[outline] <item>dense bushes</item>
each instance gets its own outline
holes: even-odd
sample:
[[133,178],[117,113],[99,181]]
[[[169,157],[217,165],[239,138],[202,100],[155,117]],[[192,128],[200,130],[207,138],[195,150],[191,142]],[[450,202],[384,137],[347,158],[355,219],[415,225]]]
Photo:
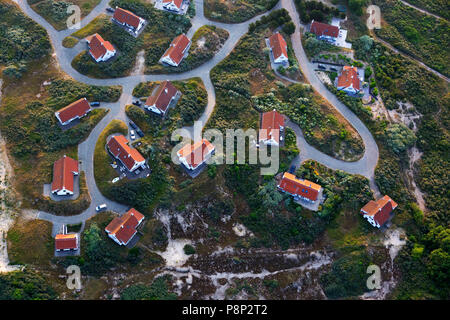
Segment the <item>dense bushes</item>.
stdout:
[[166,275],[167,276],[161,276],[153,280],[152,284],[149,286],[142,284],[131,285],[122,291],[121,296],[121,300],[175,300],[178,296],[174,293],[169,292],[168,288],[168,284],[171,280],[170,276]]
[[395,153],[399,154],[405,151],[411,147],[415,143],[416,139],[414,132],[405,126],[401,124],[393,124],[386,128],[386,134],[387,144]]
[[395,47],[411,55],[416,57],[427,65],[448,76],[450,73],[450,67],[448,62],[450,59],[450,54],[447,49],[450,45],[450,23],[443,19],[437,19],[403,4],[399,0],[378,1],[374,3],[379,5],[383,14],[383,19],[389,24],[377,31],[377,35],[385,40]]
[[322,2],[313,0],[311,1],[299,0],[295,0],[295,4],[301,20],[304,23],[310,23],[312,20],[327,23],[333,17],[338,17],[345,18],[345,14],[341,14],[337,8],[328,6]]
[[204,4],[205,16],[213,20],[228,23],[237,23],[245,21],[265,11],[273,8],[277,4],[278,0],[239,0],[231,2],[225,2],[217,0],[206,0]]
[[41,275],[28,269],[21,271],[16,271],[8,273],[0,274],[0,300],[49,300],[56,299],[57,295],[55,291]]
[[24,15],[18,10],[16,6],[8,1],[0,2],[0,15],[2,18],[0,21],[0,65],[7,66],[3,72],[3,75],[18,78],[27,70],[28,64],[32,61],[43,57],[49,53],[51,48],[45,29],[38,25],[29,18]]

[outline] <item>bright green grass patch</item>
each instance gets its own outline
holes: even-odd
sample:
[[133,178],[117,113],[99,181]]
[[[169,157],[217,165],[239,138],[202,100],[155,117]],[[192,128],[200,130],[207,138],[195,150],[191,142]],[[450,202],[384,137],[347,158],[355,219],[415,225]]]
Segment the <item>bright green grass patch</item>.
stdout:
[[78,39],[75,38],[71,36],[69,36],[63,39],[62,45],[66,48],[72,48],[78,43]]

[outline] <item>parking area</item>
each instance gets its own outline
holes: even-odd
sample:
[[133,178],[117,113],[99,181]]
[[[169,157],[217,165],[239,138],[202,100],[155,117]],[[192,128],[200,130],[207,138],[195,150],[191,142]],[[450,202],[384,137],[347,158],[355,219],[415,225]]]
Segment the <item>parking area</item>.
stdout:
[[156,9],[172,13],[181,15],[185,15],[186,14],[190,4],[190,1],[188,0],[183,0],[183,2],[179,11],[174,11],[168,10],[163,7],[163,1],[161,0],[154,0],[155,6]]

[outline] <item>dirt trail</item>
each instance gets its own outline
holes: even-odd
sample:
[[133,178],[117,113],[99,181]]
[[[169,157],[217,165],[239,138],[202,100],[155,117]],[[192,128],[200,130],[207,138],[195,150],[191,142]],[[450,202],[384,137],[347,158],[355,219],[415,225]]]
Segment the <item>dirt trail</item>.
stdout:
[[[6,235],[14,220],[15,211],[12,205],[14,204],[13,197],[10,186],[9,180],[12,175],[12,169],[7,154],[5,141],[0,132],[0,272],[7,272],[15,270],[19,268],[18,266],[10,266],[8,257]],[[0,79],[0,105],[2,94],[1,90],[2,86],[2,79]]]

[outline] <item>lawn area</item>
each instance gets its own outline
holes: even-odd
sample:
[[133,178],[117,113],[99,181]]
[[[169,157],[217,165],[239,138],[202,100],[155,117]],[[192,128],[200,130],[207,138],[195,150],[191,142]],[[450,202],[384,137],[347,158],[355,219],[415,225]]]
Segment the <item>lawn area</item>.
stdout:
[[154,56],[154,65],[150,65],[150,62],[146,63],[147,65],[146,73],[164,73],[183,72],[191,70],[199,66],[209,60],[213,58],[215,54],[219,51],[225,41],[228,39],[229,35],[227,31],[210,25],[205,25],[198,29],[191,40],[192,44],[189,50],[189,55],[182,61],[178,67],[163,66],[157,62],[161,56]]
[[62,44],[65,48],[72,48],[78,43],[78,39],[74,38],[76,37],[69,36],[65,38],[64,37]]
[[10,260],[10,264],[29,264],[37,266],[48,266],[54,254],[54,241],[51,236],[52,224],[49,222],[41,220],[25,220],[21,218],[18,218],[13,226],[9,229],[7,237],[8,247],[8,255]]
[[27,0],[33,9],[35,11],[43,17],[57,30],[62,30],[67,28],[67,19],[74,13],[67,13],[67,8],[71,5],[77,5],[81,10],[81,17],[83,18],[87,15],[99,4],[101,0],[72,0],[68,1],[60,0]]
[[424,10],[442,17],[448,20],[450,19],[450,5],[449,1],[445,0],[408,0],[405,2],[407,2],[420,8],[424,9]]
[[204,5],[205,16],[209,19],[216,21],[227,23],[239,23],[250,19],[259,14],[271,9],[277,4],[278,0],[238,0],[234,1],[214,0],[205,0]]
[[103,130],[98,139],[95,147],[94,158],[94,175],[97,185],[99,189],[103,194],[107,193],[108,186],[110,185],[111,180],[117,176],[117,172],[109,165],[112,163],[112,159],[108,153],[105,148],[107,139],[111,134],[120,133],[127,136],[128,130],[127,125],[123,121],[117,120],[112,120],[104,130]]

